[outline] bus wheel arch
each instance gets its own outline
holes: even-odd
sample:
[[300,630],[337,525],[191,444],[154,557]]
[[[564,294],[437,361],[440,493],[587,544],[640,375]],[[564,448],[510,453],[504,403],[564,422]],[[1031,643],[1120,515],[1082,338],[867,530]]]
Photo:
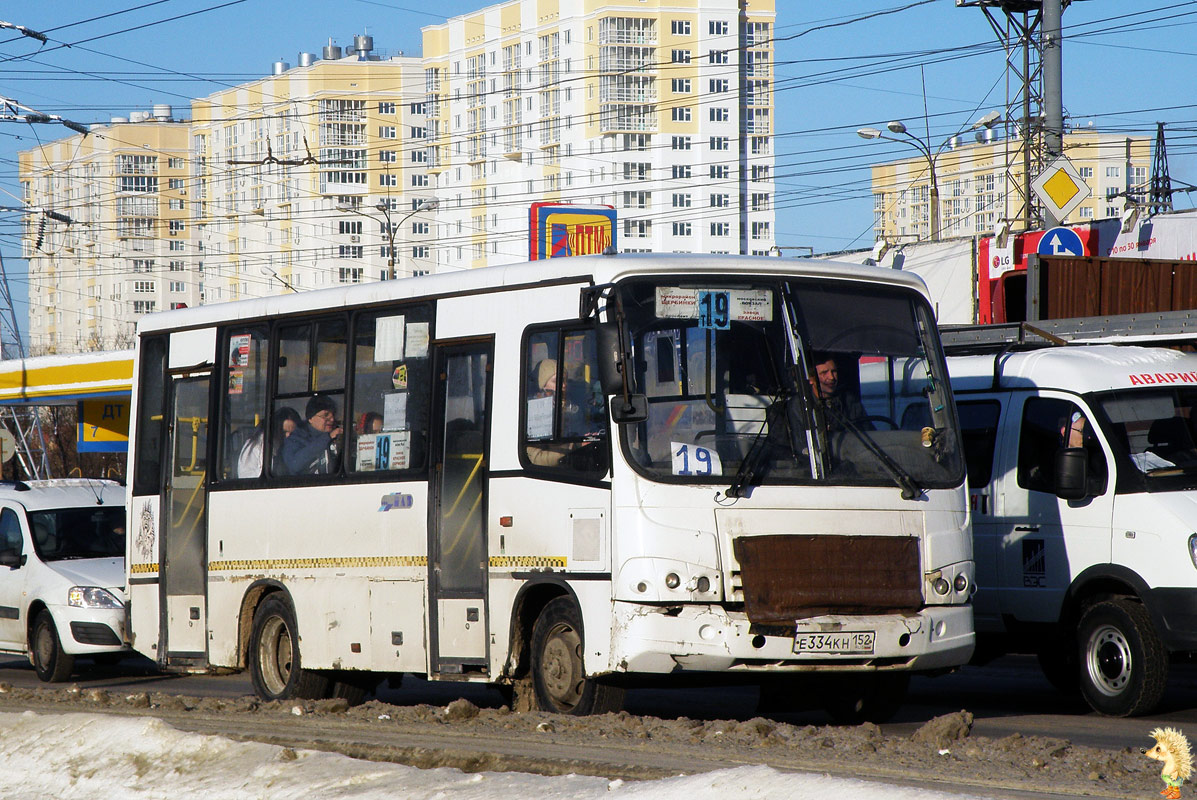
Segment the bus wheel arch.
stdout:
[[[259,580],[252,583],[243,596],[238,619],[238,630],[236,660],[236,667],[243,669],[247,668],[249,663],[249,651],[254,615],[259,605],[268,594],[275,592],[288,592],[283,584],[274,580]],[[290,603],[289,592],[287,598]]]
[[584,635],[581,610],[575,599],[569,596],[558,596],[545,605],[538,616],[532,630],[529,665],[536,702],[541,710],[580,716],[618,711],[622,708],[625,691],[623,686],[616,685],[601,677],[586,677],[584,665]]
[[517,680],[528,675],[530,668],[530,649],[532,632],[537,619],[545,607],[558,597],[567,597],[578,606],[576,595],[566,582],[555,578],[529,580],[520,588],[513,606],[510,632],[508,657],[503,673],[512,680]]
[[302,651],[295,610],[289,594],[285,590],[266,593],[254,610],[247,660],[255,693],[264,700],[307,699],[319,699],[325,697],[329,689],[329,677],[324,673],[303,668]]

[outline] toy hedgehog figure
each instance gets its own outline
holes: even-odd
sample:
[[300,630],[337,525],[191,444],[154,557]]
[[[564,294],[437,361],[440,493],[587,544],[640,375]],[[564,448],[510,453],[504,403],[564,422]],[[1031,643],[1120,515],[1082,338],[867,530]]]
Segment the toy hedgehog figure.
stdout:
[[1168,800],[1180,800],[1180,788],[1192,772],[1192,757],[1189,742],[1181,731],[1169,727],[1154,729],[1150,734],[1156,741],[1155,747],[1141,751],[1150,758],[1164,763],[1160,776],[1166,788],[1159,793]]

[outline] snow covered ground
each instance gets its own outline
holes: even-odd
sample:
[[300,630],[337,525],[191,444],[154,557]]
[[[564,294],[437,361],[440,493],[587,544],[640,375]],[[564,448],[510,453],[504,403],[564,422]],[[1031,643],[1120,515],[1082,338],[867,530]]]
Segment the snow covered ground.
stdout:
[[0,800],[43,800],[47,798],[101,800],[220,800],[280,800],[340,798],[359,800],[583,800],[602,798],[609,800],[733,800],[831,798],[902,800],[959,800],[967,795],[948,794],[887,784],[780,772],[768,767],[746,767],[648,782],[623,782],[583,776],[549,777],[517,773],[465,773],[452,769],[423,770],[399,765],[374,763],[315,751],[296,751],[265,744],[236,742],[219,737],[180,732],[153,718],[129,718],[90,714],[24,714],[0,713]]

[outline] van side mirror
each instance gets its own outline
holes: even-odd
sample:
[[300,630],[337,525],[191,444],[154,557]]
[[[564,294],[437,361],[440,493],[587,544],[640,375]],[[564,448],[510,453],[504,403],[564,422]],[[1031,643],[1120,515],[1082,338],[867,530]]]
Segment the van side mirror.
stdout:
[[1069,500],[1080,500],[1088,496],[1088,458],[1087,451],[1083,448],[1063,448],[1056,452],[1054,464],[1054,478],[1055,494],[1062,499]]
[[25,561],[25,556],[14,549],[0,550],[0,567],[7,567],[10,569],[16,569],[24,565]]

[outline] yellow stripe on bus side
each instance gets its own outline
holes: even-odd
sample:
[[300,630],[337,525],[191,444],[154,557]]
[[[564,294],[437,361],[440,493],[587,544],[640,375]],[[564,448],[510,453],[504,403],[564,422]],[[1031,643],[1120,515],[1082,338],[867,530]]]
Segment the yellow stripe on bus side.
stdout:
[[491,556],[488,564],[492,568],[517,567],[553,567],[564,568],[568,565],[566,557],[556,556],[545,556],[541,557],[531,556]]
[[131,565],[130,570],[131,574],[136,574],[157,573],[159,570],[159,565],[156,563],[141,563]]
[[284,559],[229,560],[209,562],[208,571],[240,571],[282,569],[309,569],[387,567],[427,567],[427,558],[423,556],[391,556],[389,557],[363,557]]

